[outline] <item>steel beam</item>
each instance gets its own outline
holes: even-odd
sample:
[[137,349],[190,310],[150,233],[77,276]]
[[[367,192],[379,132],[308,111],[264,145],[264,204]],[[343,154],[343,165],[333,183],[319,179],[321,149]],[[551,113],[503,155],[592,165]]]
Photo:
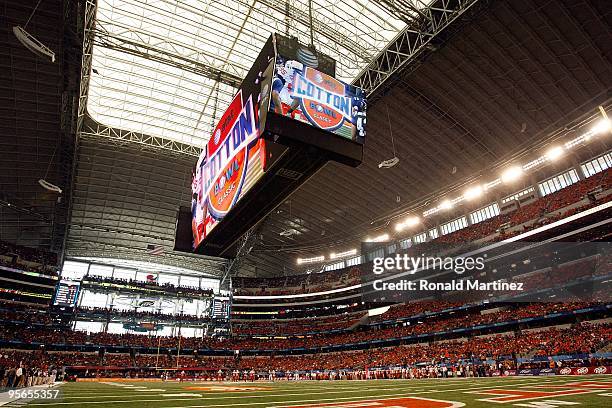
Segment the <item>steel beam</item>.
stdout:
[[147,135],[137,132],[119,129],[103,125],[88,117],[84,123],[80,135],[82,137],[106,138],[117,143],[123,143],[127,142],[140,144],[144,147],[150,147],[166,153],[170,152],[197,157],[199,156],[202,150],[201,148],[161,137]]
[[437,49],[433,40],[480,0],[438,0],[416,12],[415,8],[399,7],[406,1],[396,0],[380,0],[378,4],[403,20],[407,22],[406,28],[400,32],[356,78],[352,83],[366,90],[369,100],[373,101],[377,99],[383,91],[388,80],[399,73],[422,54]]
[[[336,29],[313,17],[312,24],[313,31],[317,35],[327,38],[333,46],[341,46],[363,61],[368,61],[373,58],[372,51],[355,40],[349,37],[346,33]],[[307,27],[310,27],[310,17],[308,12],[300,9],[288,2],[285,3],[272,0],[259,0],[260,3],[275,11],[281,15],[285,15],[291,19],[300,23]]]
[[94,32],[94,45],[122,52],[165,64],[186,71],[191,72],[236,88],[240,86],[242,79],[239,75],[230,73],[197,60],[202,54],[201,50],[189,49],[183,44],[174,43],[171,39],[157,38],[150,34],[131,31],[131,35],[141,39],[138,41],[114,34],[105,29],[102,22],[99,22]]

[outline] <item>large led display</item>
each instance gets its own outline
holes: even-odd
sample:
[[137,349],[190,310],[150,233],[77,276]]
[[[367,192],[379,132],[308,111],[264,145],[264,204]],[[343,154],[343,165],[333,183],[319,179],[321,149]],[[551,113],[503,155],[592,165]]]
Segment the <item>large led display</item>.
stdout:
[[363,143],[366,133],[366,100],[361,89],[341,81],[308,65],[317,65],[317,59],[300,58],[302,54],[298,53],[297,57],[302,61],[288,59],[279,55],[276,60],[270,105],[270,111],[283,115],[356,142]]
[[194,248],[208,235],[227,214],[237,202],[262,175],[265,161],[265,143],[260,137],[257,121],[255,117],[255,107],[251,94],[246,100],[240,90],[218,124],[207,146],[206,150],[200,157],[196,166],[192,188],[194,196],[192,207],[194,242]]
[[[258,222],[311,175],[328,161],[332,160],[355,166],[362,162],[366,120],[366,98],[359,88],[335,79],[335,61],[311,47],[300,45],[297,39],[274,34],[267,42],[243,81],[237,93],[215,127],[194,169],[191,210],[181,209],[177,218],[175,250],[187,250],[191,238],[191,250],[203,254],[230,257],[238,237]],[[189,217],[191,217],[191,234],[189,234]]]
[[[223,219],[236,204],[263,175],[266,158],[265,142],[261,137],[267,110],[269,93],[273,64],[270,58],[274,53],[271,38],[244,80],[229,106],[223,114],[212,133],[210,138],[195,167],[192,185],[192,219],[193,249],[197,248],[200,244]],[[264,72],[270,72],[266,79]]]

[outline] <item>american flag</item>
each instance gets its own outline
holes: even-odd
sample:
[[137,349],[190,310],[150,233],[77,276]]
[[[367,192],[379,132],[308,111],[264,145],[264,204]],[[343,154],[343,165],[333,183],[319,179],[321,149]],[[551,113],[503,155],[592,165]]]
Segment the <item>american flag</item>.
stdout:
[[164,253],[164,249],[162,245],[148,244],[147,247],[147,253],[151,255],[163,255]]

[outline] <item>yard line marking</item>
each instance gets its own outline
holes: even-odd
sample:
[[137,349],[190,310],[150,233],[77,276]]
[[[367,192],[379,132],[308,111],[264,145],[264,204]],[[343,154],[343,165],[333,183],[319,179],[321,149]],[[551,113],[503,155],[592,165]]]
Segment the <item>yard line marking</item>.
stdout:
[[[140,395],[135,393],[126,395],[127,394],[118,394],[114,393],[110,395],[106,395],[99,393],[92,395],[65,396],[63,400],[70,399],[82,399],[111,398],[132,397],[137,398],[141,397]],[[379,387],[361,388],[357,389],[356,387],[326,387],[325,390],[332,390],[336,392],[346,391],[347,392],[375,391],[396,390],[399,388],[395,387]],[[240,395],[245,398],[257,396],[261,393],[267,393],[283,391],[280,387],[275,389],[269,389],[260,391],[256,394],[251,394],[241,393]],[[309,391],[321,392],[321,388],[312,387],[310,388],[303,388],[299,389],[300,392]],[[216,391],[207,393],[207,395],[224,395],[228,392]],[[410,387],[402,387],[401,389],[408,391],[412,391]],[[160,391],[172,391],[168,389],[160,389]],[[271,397],[276,395],[266,395]],[[141,390],[133,390],[137,392]],[[308,395],[308,393],[304,393],[304,395]],[[92,390],[93,393],[96,390]]]
[[187,393],[176,393],[172,394],[160,394],[161,396],[168,397],[201,397],[202,395],[203,394]]
[[542,391],[514,390],[509,390],[501,388],[496,389],[466,392],[467,394],[488,395],[492,397],[479,399],[476,400],[491,403],[502,403],[519,402],[540,399],[551,398],[584,394],[599,392],[598,390],[578,389],[570,389],[551,391],[546,392]]
[[[246,395],[242,394],[236,395],[222,395],[207,397],[195,398],[199,400],[213,400],[234,399],[239,398],[243,399],[270,398],[292,396],[302,396],[313,395],[310,393],[282,393],[284,394],[262,395]],[[177,398],[175,399],[150,399],[97,401],[57,402],[52,405],[98,404],[127,403],[159,402],[176,400],[185,402],[185,398]],[[499,384],[494,386],[461,388],[445,390],[429,391],[418,393],[421,394],[455,392],[484,389],[499,388]],[[365,391],[378,391],[387,389],[373,388],[361,389],[357,388],[349,391],[332,391],[321,393],[321,395],[330,394],[355,393],[361,393]],[[392,390],[398,391],[402,390],[402,394],[388,394],[378,395],[375,397],[389,397],[408,396],[410,389],[400,388],[392,388]],[[333,401],[343,399],[351,399],[359,398],[357,395],[350,397],[339,397],[323,399],[298,401],[292,402],[306,402]],[[257,405],[268,404],[271,402],[250,402],[248,403],[236,403],[230,404],[212,405],[222,407],[228,406]],[[533,378],[521,379],[516,380],[513,384],[507,384],[504,386],[522,386],[526,383],[533,382]],[[184,408],[209,407],[210,405],[183,405],[174,407],[164,407],[167,408]],[[36,404],[30,404],[31,406],[46,405],[48,404]],[[367,398],[372,398],[372,395]]]
[[[347,392],[376,391],[394,391],[399,389],[409,392],[423,392],[428,393],[432,391],[424,391],[423,386],[423,381],[430,382],[437,379],[407,379],[405,380],[388,380],[388,382],[381,384],[380,380],[365,380],[360,382],[352,381],[340,381],[344,387],[313,387],[303,388],[293,387],[296,383],[291,383],[292,387],[283,387],[290,384],[277,382],[276,384],[283,386],[272,389],[261,391],[254,395],[241,394],[245,399],[263,393],[279,392],[280,391],[290,389],[302,392],[307,391],[313,391],[330,390],[337,391],[346,390]],[[530,385],[524,383],[536,382],[538,378],[532,377],[522,377],[508,378],[504,377],[504,385],[509,386],[514,384],[521,385]],[[128,395],[123,394],[102,395],[99,393],[93,396],[65,396],[63,400],[70,399],[79,399],[112,398],[128,397]],[[462,378],[457,378],[455,383],[451,384],[439,384],[439,387],[457,387],[459,381],[466,380]],[[478,380],[496,380],[495,382],[500,382],[500,378],[483,377]],[[356,389],[356,386],[365,383],[371,388],[364,388]],[[484,383],[479,381],[471,381],[468,383],[462,383],[462,385]],[[169,385],[177,385],[190,384],[177,382],[175,383],[165,383]],[[129,394],[130,397],[139,398],[140,394]],[[206,395],[216,395],[225,393],[210,392]],[[449,390],[438,389],[433,392],[453,391]],[[394,384],[389,381],[398,381]],[[208,384],[216,384],[212,382]],[[267,395],[272,397],[275,395]],[[355,386],[348,386],[352,384]],[[95,392],[97,390],[91,389]],[[484,382],[491,383],[489,381]]]
[[[348,402],[340,402],[308,404],[304,406],[288,405],[273,406],[269,408],[298,408],[315,407],[322,408],[326,407],[335,408],[359,408],[367,406],[397,408],[402,408],[408,405],[398,405],[401,404],[411,404],[408,406],[414,406],[413,402],[422,401],[431,407],[432,403],[438,403],[433,405],[439,408],[458,408],[466,406],[463,402],[441,400],[417,397],[406,397],[404,398],[387,398],[377,399],[355,400]],[[388,406],[382,402],[389,402],[395,405]],[[439,407],[441,403],[443,407]]]

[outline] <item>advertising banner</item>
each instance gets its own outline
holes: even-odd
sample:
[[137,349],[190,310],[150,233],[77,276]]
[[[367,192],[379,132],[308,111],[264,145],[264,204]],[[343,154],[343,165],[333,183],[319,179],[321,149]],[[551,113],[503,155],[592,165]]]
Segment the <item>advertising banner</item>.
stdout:
[[566,367],[558,369],[558,375],[576,375],[599,374],[612,374],[612,366],[598,366],[596,367]]
[[520,376],[535,376],[539,375],[539,369],[521,369],[520,371],[519,369],[517,375]]
[[539,375],[542,376],[549,376],[556,375],[555,369],[553,368],[544,368],[539,370]]

